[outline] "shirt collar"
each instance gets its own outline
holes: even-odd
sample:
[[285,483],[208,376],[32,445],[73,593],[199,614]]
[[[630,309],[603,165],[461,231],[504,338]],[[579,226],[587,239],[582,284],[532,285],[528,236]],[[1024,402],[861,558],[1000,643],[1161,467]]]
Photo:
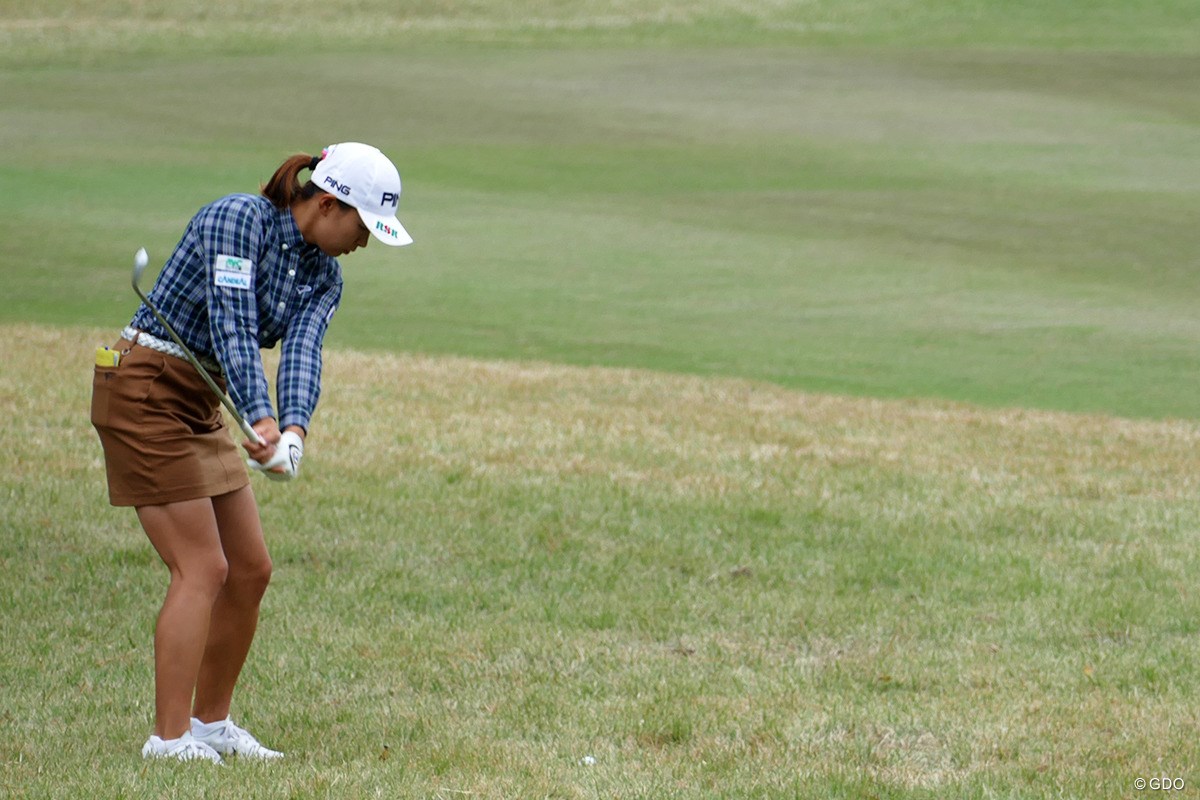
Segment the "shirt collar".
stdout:
[[331,267],[336,270],[339,266],[336,260],[324,254],[316,245],[305,242],[294,217],[290,209],[276,209],[279,223],[279,239],[281,247],[285,253],[292,253],[299,257],[305,268],[325,271]]
[[288,249],[297,249],[303,252],[303,248],[311,247],[304,240],[290,208],[277,209],[279,220],[281,244]]

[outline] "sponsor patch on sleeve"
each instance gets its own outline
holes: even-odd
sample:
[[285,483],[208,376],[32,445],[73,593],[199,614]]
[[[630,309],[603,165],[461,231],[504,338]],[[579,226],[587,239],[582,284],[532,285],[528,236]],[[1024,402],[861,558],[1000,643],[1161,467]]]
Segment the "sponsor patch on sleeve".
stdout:
[[253,262],[249,259],[223,254],[217,254],[214,265],[214,285],[220,287],[244,290],[252,289],[253,269]]

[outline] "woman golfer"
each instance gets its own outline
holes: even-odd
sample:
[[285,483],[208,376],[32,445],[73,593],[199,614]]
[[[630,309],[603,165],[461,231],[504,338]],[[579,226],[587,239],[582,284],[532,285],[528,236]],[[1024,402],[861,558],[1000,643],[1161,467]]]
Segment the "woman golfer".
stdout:
[[[110,501],[115,506],[134,506],[142,527],[171,574],[155,633],[156,728],[142,750],[143,756],[220,761],[223,755],[270,759],[282,757],[230,720],[231,697],[256,631],[259,608],[272,568],[247,470],[222,419],[220,402],[150,310],[143,303],[103,364],[97,358],[91,416],[104,450]],[[259,195],[231,194],[201,209],[190,222],[149,296],[152,304],[224,389],[264,442],[245,442],[252,466],[279,480],[294,478],[320,391],[323,339],[342,292],[339,257],[366,245],[372,235],[389,246],[407,245],[412,240],[394,215],[402,185],[395,166],[377,149],[357,142],[329,146],[321,157],[293,156],[281,165]],[[278,415],[273,408],[259,351],[282,341],[277,383]],[[311,169],[311,179],[301,185],[297,175]]]

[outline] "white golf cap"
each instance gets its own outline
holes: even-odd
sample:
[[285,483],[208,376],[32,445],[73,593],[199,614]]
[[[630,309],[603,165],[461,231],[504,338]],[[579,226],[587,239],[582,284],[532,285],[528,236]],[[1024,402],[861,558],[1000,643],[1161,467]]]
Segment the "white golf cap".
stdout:
[[355,142],[329,145],[323,152],[322,159],[312,173],[311,180],[320,188],[355,208],[374,237],[388,246],[410,245],[414,241],[396,217],[396,211],[401,191],[401,182],[397,169],[381,151],[372,146]]

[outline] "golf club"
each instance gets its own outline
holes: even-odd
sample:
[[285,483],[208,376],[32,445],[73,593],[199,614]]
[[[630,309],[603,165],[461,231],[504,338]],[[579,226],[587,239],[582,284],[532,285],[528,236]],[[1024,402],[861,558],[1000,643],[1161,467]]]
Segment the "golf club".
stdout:
[[262,445],[266,443],[237,410],[229,398],[217,385],[189,348],[185,345],[176,332],[142,290],[139,285],[140,279],[148,264],[148,254],[143,247],[136,252],[131,286],[146,306],[163,326],[174,341],[178,345],[209,387],[238,422],[241,429],[248,439]]

